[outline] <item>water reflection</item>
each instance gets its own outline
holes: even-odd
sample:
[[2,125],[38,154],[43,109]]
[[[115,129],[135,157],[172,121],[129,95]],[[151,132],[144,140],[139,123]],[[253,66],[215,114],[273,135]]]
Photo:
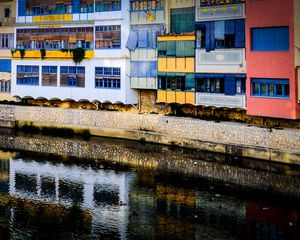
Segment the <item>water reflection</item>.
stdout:
[[201,178],[190,178],[185,176],[173,174],[164,174],[153,171],[134,170],[126,167],[83,159],[78,163],[76,159],[54,160],[49,156],[39,160],[32,154],[0,152],[0,239],[299,239],[299,207],[296,199],[279,198],[275,195],[265,194],[233,186],[226,186],[221,182],[215,182]]

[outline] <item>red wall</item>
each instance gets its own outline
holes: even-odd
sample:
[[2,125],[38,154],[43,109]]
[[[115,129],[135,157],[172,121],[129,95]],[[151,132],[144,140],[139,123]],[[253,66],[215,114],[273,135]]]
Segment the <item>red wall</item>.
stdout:
[[[247,74],[247,114],[251,115],[266,116],[282,118],[300,118],[300,108],[296,98],[297,90],[295,68],[294,43],[294,21],[293,0],[274,0],[254,1],[246,0],[246,52]],[[251,51],[251,38],[250,29],[253,27],[271,27],[274,26],[289,26],[290,51],[266,52],[259,52]],[[287,99],[274,98],[252,97],[251,94],[251,78],[284,78],[290,80],[290,97]]]

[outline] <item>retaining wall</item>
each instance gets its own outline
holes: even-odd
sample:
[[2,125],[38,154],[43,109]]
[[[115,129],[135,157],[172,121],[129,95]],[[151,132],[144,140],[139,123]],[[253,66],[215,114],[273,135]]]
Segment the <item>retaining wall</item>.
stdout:
[[263,128],[245,124],[226,122],[215,122],[183,117],[173,117],[154,114],[142,114],[121,112],[74,109],[64,109],[58,108],[0,105],[0,126],[9,126],[13,123],[18,123],[20,127],[25,124],[42,127],[64,127],[76,129],[88,129],[92,135],[105,136],[128,139],[141,140],[159,143],[200,149],[223,153],[227,153],[247,157],[252,157],[267,160],[296,164],[300,164],[300,129],[287,129]]

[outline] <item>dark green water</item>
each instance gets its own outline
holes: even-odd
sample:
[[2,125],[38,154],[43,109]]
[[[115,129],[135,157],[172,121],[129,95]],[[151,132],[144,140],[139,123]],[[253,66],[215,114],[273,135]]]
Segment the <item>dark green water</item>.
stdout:
[[[0,151],[0,239],[227,239],[300,239],[299,222],[300,206],[297,198],[287,197],[263,190],[237,186],[220,181],[214,181],[204,178],[154,170],[133,169],[125,166],[106,162],[75,158],[68,158],[46,154],[40,155],[24,151]],[[296,180],[299,184],[299,169],[295,167],[293,174],[297,175]]]

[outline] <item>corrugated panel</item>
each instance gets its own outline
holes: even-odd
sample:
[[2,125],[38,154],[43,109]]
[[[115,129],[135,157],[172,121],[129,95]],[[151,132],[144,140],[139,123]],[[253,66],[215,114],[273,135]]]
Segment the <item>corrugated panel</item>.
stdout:
[[147,42],[148,37],[147,30],[142,30],[138,31],[138,47],[141,48],[147,48],[148,46],[148,40]]
[[194,74],[186,74],[186,78],[185,85],[187,88],[195,88],[195,79]]
[[176,54],[176,42],[174,41],[168,41],[167,44],[167,51],[166,55],[169,56],[175,56]]
[[157,50],[160,51],[167,51],[167,42],[165,41],[159,41],[157,44]]

